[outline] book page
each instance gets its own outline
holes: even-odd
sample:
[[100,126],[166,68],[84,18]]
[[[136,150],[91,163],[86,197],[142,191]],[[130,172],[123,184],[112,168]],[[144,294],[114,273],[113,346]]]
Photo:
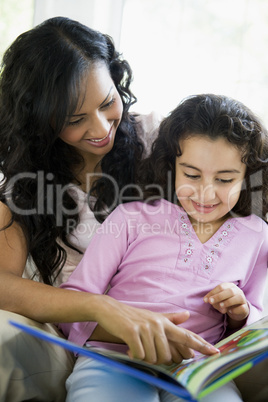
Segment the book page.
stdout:
[[203,356],[196,360],[183,365],[176,369],[173,369],[172,374],[182,385],[189,389],[192,394],[196,396],[205,384],[209,383],[225,374],[225,375],[243,364],[245,364],[255,356],[259,354],[263,351],[268,351],[268,321],[267,318],[250,326],[246,327],[217,344],[216,347],[220,348],[220,353],[209,357]]

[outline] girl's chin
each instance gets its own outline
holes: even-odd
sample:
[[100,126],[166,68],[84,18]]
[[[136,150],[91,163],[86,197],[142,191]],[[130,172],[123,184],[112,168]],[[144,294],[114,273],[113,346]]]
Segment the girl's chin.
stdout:
[[193,213],[188,213],[189,218],[192,223],[206,223],[210,221],[211,220],[205,219],[205,217],[201,216],[197,216],[197,214]]
[[204,213],[196,211],[196,209],[192,207],[188,209],[184,208],[191,221],[199,222],[202,223],[206,223],[211,221],[212,217],[212,215],[207,213]]

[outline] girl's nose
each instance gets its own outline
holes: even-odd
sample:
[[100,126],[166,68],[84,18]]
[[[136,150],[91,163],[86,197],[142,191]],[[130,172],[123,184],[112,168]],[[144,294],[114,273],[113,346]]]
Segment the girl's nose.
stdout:
[[200,202],[204,204],[209,203],[209,202],[214,200],[215,198],[215,190],[213,185],[211,184],[205,184],[200,187]]

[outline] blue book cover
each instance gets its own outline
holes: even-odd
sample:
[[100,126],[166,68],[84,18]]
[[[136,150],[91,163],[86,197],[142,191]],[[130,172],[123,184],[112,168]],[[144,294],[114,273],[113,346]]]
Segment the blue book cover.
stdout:
[[268,316],[249,326],[243,328],[220,342],[215,346],[220,349],[220,353],[210,356],[205,356],[200,354],[190,360],[184,361],[180,364],[174,364],[170,366],[158,365],[151,365],[139,360],[131,359],[124,354],[90,346],[80,346],[65,339],[51,334],[43,330],[29,325],[14,321],[10,321],[10,324],[31,335],[56,344],[68,350],[81,355],[96,359],[108,365],[115,370],[122,371],[136,378],[161,388],[186,400],[196,401],[253,367],[256,364],[268,357]]

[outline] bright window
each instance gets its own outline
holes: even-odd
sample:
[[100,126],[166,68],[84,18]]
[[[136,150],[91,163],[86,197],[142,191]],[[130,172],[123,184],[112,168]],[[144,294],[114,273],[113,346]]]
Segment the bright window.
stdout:
[[0,0],[0,58],[2,58],[3,53],[19,34],[31,28],[33,24],[34,4],[34,0]]
[[[134,73],[133,91],[139,100],[133,108],[138,112],[145,113],[155,110],[165,115],[177,105],[180,100],[189,95],[206,92],[224,94],[242,101],[261,117],[268,127],[268,54],[266,49],[268,41],[268,9],[267,0],[80,0],[75,1],[71,0],[0,0],[0,56],[17,36],[41,21],[54,15],[64,15],[77,19],[93,28],[98,29],[113,36],[122,53],[130,63]],[[122,17],[121,38],[120,36],[121,16]],[[109,21],[105,16],[108,9]]]
[[134,108],[139,112],[148,112],[154,109],[165,114],[175,107],[182,98],[192,94],[208,92],[222,94],[233,97],[243,102],[261,117],[268,126],[268,55],[267,51],[268,35],[268,0],[126,0],[124,9],[120,48],[126,58],[130,63],[134,73],[133,91],[138,98],[138,102]]

